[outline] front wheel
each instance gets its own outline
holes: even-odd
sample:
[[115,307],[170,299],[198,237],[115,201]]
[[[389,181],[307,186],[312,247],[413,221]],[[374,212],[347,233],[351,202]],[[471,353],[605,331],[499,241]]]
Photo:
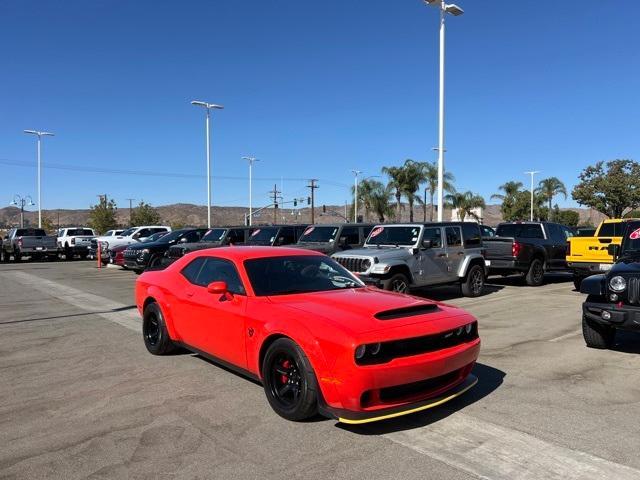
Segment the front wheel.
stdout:
[[385,290],[394,291],[400,293],[409,293],[409,281],[406,275],[400,273],[396,273],[388,279],[382,281],[382,288]]
[[613,345],[615,337],[615,329],[608,326],[598,324],[590,320],[583,316],[582,323],[583,336],[586,344],[589,348],[605,349],[609,348]]
[[461,285],[462,294],[467,297],[478,297],[483,293],[485,280],[484,269],[479,265],[474,265],[469,270],[466,278]]
[[270,405],[276,413],[287,420],[300,421],[313,417],[318,411],[318,386],[312,367],[306,355],[296,343],[287,338],[280,338],[273,342],[266,352],[262,366],[262,372],[265,394]]
[[10,259],[8,252],[7,252],[2,248],[0,248],[0,263],[4,263],[9,262],[9,257]]
[[542,260],[538,258],[534,258],[531,263],[528,271],[525,277],[525,281],[527,285],[532,286],[541,286],[544,281],[544,264]]
[[22,258],[22,255],[20,251],[16,249],[13,253],[13,261],[16,263],[21,262]]
[[581,284],[585,277],[574,276],[573,280],[574,286],[576,291],[580,292]]
[[175,346],[171,340],[168,333],[162,311],[156,302],[149,304],[144,310],[143,316],[142,329],[145,346],[149,352],[155,355],[165,355],[175,351]]

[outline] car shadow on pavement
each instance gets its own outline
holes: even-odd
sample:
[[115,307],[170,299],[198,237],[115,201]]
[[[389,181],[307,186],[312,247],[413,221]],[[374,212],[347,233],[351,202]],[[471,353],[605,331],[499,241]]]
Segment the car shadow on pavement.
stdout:
[[[411,295],[420,297],[431,300],[440,301],[445,301],[463,297],[459,285],[448,285],[446,286],[417,289],[412,291]],[[485,297],[496,293],[505,288],[503,285],[485,284],[484,292],[478,298]]]
[[353,425],[338,423],[337,427],[359,435],[381,435],[401,431],[422,428],[442,420],[491,394],[502,385],[506,373],[500,370],[481,363],[477,363],[472,373],[478,377],[478,383],[462,395],[440,406],[417,413],[372,423],[359,425]]
[[636,332],[624,331],[620,330],[616,332],[616,340],[615,344],[611,349],[611,350],[622,353],[635,354],[640,354],[640,332]]
[[16,324],[23,323],[52,320],[71,318],[103,314],[107,314],[130,310],[138,308],[134,305],[130,305],[132,306],[128,306],[107,310],[95,311],[91,311],[79,313],[59,315],[57,316],[40,317],[24,319],[4,321],[0,321],[0,325]]
[[[511,275],[509,276],[491,276],[487,281],[487,285],[502,286],[520,286],[527,287],[523,275]],[[572,273],[558,272],[544,274],[544,285],[548,285],[568,283],[573,281]],[[534,289],[538,287],[530,287]]]

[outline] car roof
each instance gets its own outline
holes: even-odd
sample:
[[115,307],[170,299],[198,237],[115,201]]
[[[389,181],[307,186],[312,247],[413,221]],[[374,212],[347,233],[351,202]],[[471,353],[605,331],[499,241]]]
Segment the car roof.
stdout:
[[240,261],[251,259],[274,257],[293,256],[325,256],[321,253],[298,248],[280,247],[258,246],[230,246],[211,249],[200,250],[190,254],[191,258],[194,256],[205,256],[220,257]]

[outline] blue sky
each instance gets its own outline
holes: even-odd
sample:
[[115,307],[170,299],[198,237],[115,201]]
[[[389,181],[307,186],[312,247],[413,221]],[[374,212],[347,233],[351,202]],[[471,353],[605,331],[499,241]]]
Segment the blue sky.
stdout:
[[[96,201],[96,194],[107,193],[125,208],[127,198],[143,199],[156,205],[181,202],[205,204],[204,113],[188,103],[195,98],[225,105],[213,118],[213,202],[219,205],[247,204],[247,166],[243,154],[261,158],[254,171],[254,205],[266,204],[275,179],[284,178],[284,198],[307,195],[305,178],[319,178],[318,203],[341,204],[348,199],[353,167],[376,176],[382,166],[399,164],[407,158],[433,161],[437,135],[438,12],[416,0],[325,0],[321,2],[290,0],[134,1],[0,1],[0,55],[2,59],[0,105],[0,204],[9,202],[14,193],[36,195],[34,138],[21,133],[24,128],[54,131],[43,147],[44,164],[95,169],[181,173],[157,177],[48,168],[43,169],[43,208],[85,208]],[[541,2],[516,0],[459,0],[466,13],[447,23],[447,167],[456,175],[458,190],[471,190],[488,198],[507,179],[527,180],[524,170],[541,170],[543,176],[558,176],[571,188],[582,168],[599,160],[640,157],[639,115],[640,109],[640,31],[637,27],[640,7],[638,0]]]

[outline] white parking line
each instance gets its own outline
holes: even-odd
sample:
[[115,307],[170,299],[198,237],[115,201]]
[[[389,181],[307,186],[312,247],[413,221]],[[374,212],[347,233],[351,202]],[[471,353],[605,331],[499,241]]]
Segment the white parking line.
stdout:
[[94,313],[103,318],[137,332],[141,332],[141,321],[137,309],[128,309],[127,305],[96,295],[89,293],[21,271],[12,270],[0,273],[1,276],[9,277],[13,280],[47,295],[55,297],[85,311]]
[[498,480],[531,480],[535,479],[554,480],[639,480],[640,470],[618,464],[590,454],[574,450],[542,440],[522,432],[477,419],[463,413],[457,413],[423,428],[395,432],[383,435],[396,443],[441,461],[451,466],[485,479]]

